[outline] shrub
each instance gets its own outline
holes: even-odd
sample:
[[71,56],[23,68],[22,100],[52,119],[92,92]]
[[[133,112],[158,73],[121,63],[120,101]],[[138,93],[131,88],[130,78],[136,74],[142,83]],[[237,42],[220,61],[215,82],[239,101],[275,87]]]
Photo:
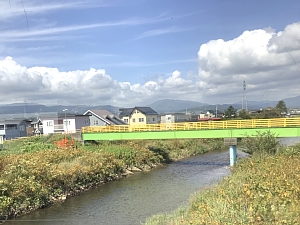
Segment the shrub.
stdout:
[[256,136],[252,136],[246,135],[246,137],[242,139],[242,143],[245,147],[244,151],[252,155],[257,153],[257,154],[261,155],[261,156],[270,154],[274,154],[280,149],[281,145],[279,141],[277,140],[277,136],[271,132],[267,131],[263,132],[257,131],[257,132]]

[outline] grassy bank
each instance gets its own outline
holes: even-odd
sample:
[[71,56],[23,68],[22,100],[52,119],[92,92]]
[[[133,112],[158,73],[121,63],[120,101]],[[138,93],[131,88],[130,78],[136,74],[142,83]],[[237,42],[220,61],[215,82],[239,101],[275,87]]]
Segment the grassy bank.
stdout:
[[9,146],[8,150],[0,151],[0,219],[5,219],[29,212],[36,209],[45,207],[57,201],[63,200],[70,196],[75,195],[93,186],[101,184],[122,177],[127,170],[133,167],[136,167],[142,170],[147,170],[161,163],[165,163],[192,155],[205,152],[214,149],[220,148],[222,144],[221,140],[181,140],[149,141],[134,141],[126,142],[122,141],[108,142],[97,142],[89,143],[85,146],[78,146],[75,148],[57,148],[53,143],[61,138],[61,136],[50,136],[46,137],[34,137],[7,143]]
[[[232,174],[217,185],[211,188],[203,190],[192,196],[188,205],[186,208],[181,208],[172,214],[162,215],[157,215],[147,220],[146,225],[151,225],[166,224],[170,225],[181,224],[185,225],[190,224],[283,224],[300,224],[300,144],[285,148],[279,147],[271,154],[266,151],[261,151],[259,145],[253,146],[258,143],[252,140],[252,150],[256,149],[251,158],[241,160],[233,169]],[[272,139],[270,144],[274,144],[274,139]]]

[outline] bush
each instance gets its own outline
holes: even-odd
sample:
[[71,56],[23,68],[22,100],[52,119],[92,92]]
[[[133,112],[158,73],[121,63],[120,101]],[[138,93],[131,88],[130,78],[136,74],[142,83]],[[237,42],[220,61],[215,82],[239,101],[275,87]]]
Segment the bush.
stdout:
[[260,154],[261,156],[265,155],[274,154],[282,147],[280,143],[277,139],[276,135],[269,131],[262,132],[258,131],[256,136],[252,136],[246,135],[246,137],[242,139],[242,144],[246,148],[242,150],[252,155],[255,154]]

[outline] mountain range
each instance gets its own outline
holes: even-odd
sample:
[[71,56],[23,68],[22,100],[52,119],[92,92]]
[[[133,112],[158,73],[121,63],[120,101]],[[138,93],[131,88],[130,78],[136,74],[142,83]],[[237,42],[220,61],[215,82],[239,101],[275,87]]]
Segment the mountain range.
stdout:
[[[90,105],[69,105],[67,106],[63,105],[47,106],[42,104],[30,103],[24,103],[20,103],[6,104],[0,105],[0,117],[3,117],[5,115],[15,115],[12,117],[30,117],[49,112],[63,112],[64,109],[67,109],[67,113],[82,114],[88,110],[99,109],[107,110],[118,116],[120,107],[108,105],[88,106]],[[169,99],[162,99],[164,100],[159,100],[151,104],[147,105],[159,113],[189,112],[204,112],[208,110],[215,110],[222,111],[226,110],[229,106],[233,106],[235,109],[239,109],[243,106],[241,102],[230,104],[224,104],[210,105],[210,104],[193,101],[189,101]],[[248,101],[247,106],[249,110],[258,110],[262,108],[271,107],[275,107],[278,101]],[[300,108],[300,96],[290,98],[282,99],[286,104],[288,108]]]

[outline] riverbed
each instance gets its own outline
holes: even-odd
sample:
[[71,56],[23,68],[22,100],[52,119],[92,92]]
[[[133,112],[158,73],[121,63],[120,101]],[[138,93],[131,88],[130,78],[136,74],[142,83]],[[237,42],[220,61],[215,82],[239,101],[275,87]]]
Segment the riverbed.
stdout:
[[6,224],[31,225],[60,225],[64,224],[69,225],[128,225],[142,224],[146,218],[159,213],[167,213],[187,204],[189,197],[194,193],[202,188],[210,186],[230,174],[229,163],[229,153],[227,149],[220,151],[214,151],[189,158],[156,168],[149,172],[140,172],[90,190],[79,195],[45,209],[38,210],[29,214],[10,220],[6,221]]

